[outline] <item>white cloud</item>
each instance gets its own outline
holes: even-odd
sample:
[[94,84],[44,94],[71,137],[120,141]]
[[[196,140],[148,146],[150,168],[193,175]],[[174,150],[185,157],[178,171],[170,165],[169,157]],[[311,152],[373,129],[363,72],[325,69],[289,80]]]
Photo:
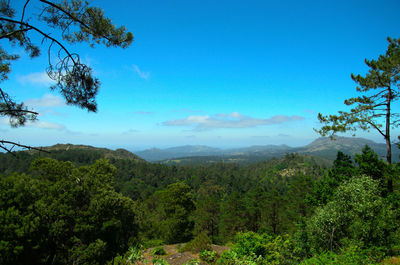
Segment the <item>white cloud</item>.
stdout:
[[60,96],[55,96],[50,94],[46,94],[41,98],[35,98],[29,99],[24,102],[25,104],[26,105],[30,107],[55,107],[64,106],[66,105],[64,101]]
[[0,124],[7,125],[9,125],[10,124],[9,119],[10,118],[3,117],[1,118],[0,119]]
[[222,128],[248,128],[266,125],[280,124],[293,121],[302,120],[305,118],[300,116],[294,115],[290,116],[284,115],[278,115],[265,119],[259,119],[245,116],[237,112],[233,112],[228,114],[223,113],[217,114],[213,117],[208,115],[200,116],[190,116],[184,119],[180,119],[167,121],[162,123],[163,125],[168,126],[187,126],[194,127],[195,130],[204,130]]
[[30,123],[29,122],[28,126],[36,128],[44,129],[61,130],[66,130],[66,128],[64,125],[56,123],[45,121],[35,121]]
[[138,130],[130,129],[126,131],[121,134],[126,135],[134,134],[140,132]]
[[49,86],[55,84],[55,81],[49,78],[46,72],[37,72],[22,76],[18,76],[17,79],[23,84],[29,83],[33,84],[37,84],[45,86]]
[[133,69],[135,73],[136,72],[139,76],[140,78],[145,79],[147,80],[150,76],[150,72],[146,72],[141,70],[137,65],[133,65]]
[[[27,127],[45,129],[62,130],[66,130],[66,128],[64,125],[57,123],[50,122],[46,121],[37,120],[35,121],[29,121],[24,125]],[[0,119],[0,124],[9,125],[10,125],[10,122],[8,118],[4,117]]]

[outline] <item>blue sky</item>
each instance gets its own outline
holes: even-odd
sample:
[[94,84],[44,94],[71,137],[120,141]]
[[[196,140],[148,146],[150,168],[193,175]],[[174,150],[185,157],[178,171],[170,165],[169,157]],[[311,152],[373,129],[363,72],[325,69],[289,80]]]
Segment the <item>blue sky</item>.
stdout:
[[[304,145],[319,137],[312,129],[320,127],[317,120],[317,113],[332,114],[345,109],[343,100],[357,95],[350,73],[363,74],[368,70],[364,63],[365,58],[372,59],[385,52],[387,46],[386,37],[400,38],[399,0],[367,1],[199,1],[104,1],[92,1],[102,8],[116,25],[125,25],[135,36],[135,40],[128,49],[107,48],[99,46],[93,49],[84,44],[68,46],[69,50],[80,54],[82,60],[90,65],[102,84],[97,99],[99,112],[90,113],[78,108],[65,105],[59,95],[48,90],[51,81],[45,76],[46,52],[41,58],[29,59],[17,46],[9,49],[22,55],[21,59],[14,63],[8,80],[2,83],[2,88],[15,98],[40,112],[39,120],[22,128],[12,129],[4,119],[0,123],[2,138],[34,146],[61,143],[87,144],[96,146],[137,150],[152,147],[163,147],[190,144],[202,144],[220,147],[231,147],[272,144]],[[379,141],[383,141],[377,134],[361,132],[357,135]],[[20,6],[26,1],[16,1],[16,5]],[[398,110],[398,105],[393,105],[394,112]],[[400,135],[399,131],[395,131],[393,137]]]

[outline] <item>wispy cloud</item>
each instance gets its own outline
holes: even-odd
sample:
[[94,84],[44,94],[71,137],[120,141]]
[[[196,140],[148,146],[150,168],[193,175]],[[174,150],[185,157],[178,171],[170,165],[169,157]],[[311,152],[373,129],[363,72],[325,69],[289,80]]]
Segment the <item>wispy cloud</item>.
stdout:
[[64,101],[60,96],[55,96],[50,94],[46,94],[41,98],[35,98],[29,99],[25,101],[25,104],[30,107],[57,107],[64,106],[66,105]]
[[137,65],[133,65],[133,71],[137,73],[138,74],[140,78],[145,79],[147,80],[150,76],[150,72],[142,71]]
[[222,113],[217,114],[213,116],[206,115],[202,116],[190,116],[184,119],[179,119],[167,121],[161,123],[166,126],[185,126],[194,127],[194,130],[206,130],[222,128],[248,128],[266,125],[278,124],[295,121],[302,120],[305,118],[300,116],[294,115],[290,116],[284,115],[278,115],[265,119],[261,119],[245,116],[237,112],[233,112],[228,114]]
[[127,135],[134,134],[140,131],[132,129],[131,129],[128,130],[122,133],[123,135]]
[[66,104],[63,99],[59,96],[55,96],[50,94],[45,94],[43,97],[39,98],[34,98],[26,100],[24,102],[27,107],[39,112],[40,116],[43,117],[48,115],[57,116],[62,116],[64,115],[54,110],[54,108],[66,106]]
[[[67,129],[64,125],[57,123],[39,120],[35,120],[37,121],[29,121],[24,125],[27,127],[44,129],[57,130],[63,131],[67,131]],[[10,122],[8,118],[5,117],[0,119],[0,124],[9,125],[10,125]]]
[[19,76],[17,78],[20,83],[25,84],[29,83],[30,84],[36,84],[44,86],[49,86],[55,84],[55,81],[49,78],[49,77],[46,72],[36,72],[27,75]]
[[310,109],[306,109],[302,111],[309,114],[314,114],[318,113],[314,110]]
[[29,123],[29,125],[28,126],[36,128],[46,129],[57,130],[66,130],[66,127],[63,125],[62,124],[45,121],[36,121]]

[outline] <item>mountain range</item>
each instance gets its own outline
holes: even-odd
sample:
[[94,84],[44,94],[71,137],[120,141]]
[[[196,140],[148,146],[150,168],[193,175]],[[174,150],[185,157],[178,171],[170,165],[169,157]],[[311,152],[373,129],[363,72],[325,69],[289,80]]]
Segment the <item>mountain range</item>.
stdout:
[[[339,150],[349,155],[353,156],[357,153],[361,153],[366,144],[376,151],[380,158],[385,159],[386,155],[386,145],[381,143],[377,143],[368,139],[351,137],[336,137],[332,139],[328,137],[322,137],[315,140],[309,144],[301,147],[292,147],[285,145],[260,145],[241,148],[223,149],[200,145],[189,145],[174,147],[163,149],[154,148],[136,152],[135,154],[144,159],[150,162],[159,162],[169,164],[194,163],[206,163],[222,161],[228,162],[249,163],[265,160],[274,157],[278,158],[283,156],[288,153],[296,153],[315,156],[331,161],[335,159],[336,155]],[[400,151],[395,144],[392,148],[392,156],[394,163],[399,161]]]

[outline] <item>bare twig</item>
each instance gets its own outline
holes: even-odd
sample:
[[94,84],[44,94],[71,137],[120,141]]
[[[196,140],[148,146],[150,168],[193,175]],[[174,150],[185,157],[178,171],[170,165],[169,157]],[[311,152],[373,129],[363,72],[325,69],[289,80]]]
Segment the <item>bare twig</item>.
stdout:
[[23,10],[21,18],[21,22],[23,22],[25,13],[26,7],[28,4],[30,0],[27,0],[23,8]]
[[[47,153],[51,153],[49,151],[42,149],[44,148],[39,148],[26,145],[20,144],[15,142],[3,140],[0,140],[0,148],[1,148],[6,151],[10,153],[12,152],[12,150],[15,146],[24,148],[30,150],[34,150]],[[3,145],[8,144],[13,146],[10,148],[8,148]]]

